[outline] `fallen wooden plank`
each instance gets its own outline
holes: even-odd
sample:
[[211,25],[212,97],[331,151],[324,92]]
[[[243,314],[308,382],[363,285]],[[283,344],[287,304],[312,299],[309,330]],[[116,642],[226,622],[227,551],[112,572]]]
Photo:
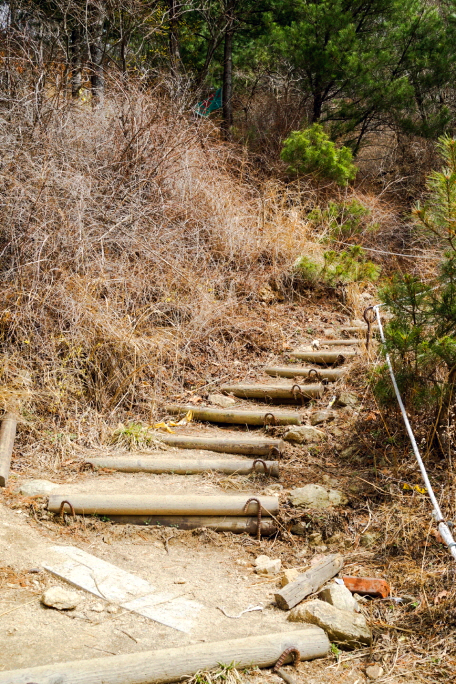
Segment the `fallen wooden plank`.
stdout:
[[355,338],[345,339],[325,339],[321,340],[322,345],[337,346],[347,346],[354,345],[358,346],[365,342],[359,338]]
[[268,474],[275,477],[279,477],[279,465],[277,461],[265,461],[224,459],[194,459],[160,458],[145,458],[109,456],[107,457],[87,458],[86,462],[98,468],[108,468],[122,472],[168,473],[185,475],[203,473],[214,471],[229,474],[247,475],[255,472]]
[[338,554],[333,554],[327,556],[321,561],[299,576],[297,580],[288,584],[275,594],[275,599],[278,606],[285,610],[289,610],[295,606],[308,596],[316,591],[327,581],[333,577],[340,571],[343,566],[344,560],[342,555]]
[[314,398],[319,398],[323,395],[324,389],[321,384],[295,385],[284,386],[280,385],[242,384],[236,385],[221,385],[220,390],[226,394],[231,394],[237,397],[249,399],[261,399],[270,401],[285,400],[293,400],[300,403],[301,398],[311,399]]
[[[366,324],[364,327],[358,326],[349,326],[351,325],[345,326],[339,326],[339,331],[351,334],[358,334],[365,338],[368,329]],[[373,334],[377,334],[379,329],[377,324],[371,326],[371,330]]]
[[[251,496],[247,494],[243,495],[223,495],[213,496],[179,495],[97,494],[86,494],[73,493],[69,494],[50,494],[48,504],[48,510],[55,513],[59,512],[62,501],[69,501],[74,509],[75,513],[82,514],[117,515],[160,515],[171,516],[175,515],[228,516],[243,516],[256,514],[258,504],[254,501],[249,504],[247,511],[244,511],[244,507]],[[273,496],[255,496],[261,503],[263,515],[277,515],[279,510],[278,498]],[[65,510],[69,510],[68,505]]]
[[[92,684],[168,684],[186,679],[200,670],[209,670],[218,668],[220,663],[234,663],[238,669],[256,666],[263,668],[273,666],[286,649],[296,649],[300,654],[301,660],[310,660],[323,657],[329,652],[330,646],[328,638],[322,629],[313,625],[298,630],[272,634],[265,634],[209,643],[199,643],[173,648],[105,657],[93,659],[56,663],[0,673],[0,684]],[[291,653],[284,662],[290,662],[293,657]]]
[[242,435],[233,438],[229,437],[201,437],[192,435],[160,434],[156,437],[161,441],[170,446],[191,449],[202,449],[220,453],[226,453],[250,456],[266,456],[277,450],[282,453],[284,447],[284,443],[281,439],[253,438],[247,438]]
[[343,352],[343,353],[336,351],[301,351],[297,350],[290,354],[291,357],[310,362],[317,363],[326,364],[343,363],[346,359],[354,357],[358,355],[358,352],[352,351]]
[[47,571],[73,585],[97,596],[162,624],[187,633],[191,630],[204,606],[201,604],[170,592],[157,592],[155,587],[145,580],[73,546],[55,546],[50,549],[63,557],[63,563],[51,566],[42,565]]
[[194,419],[201,421],[235,424],[265,426],[271,419],[272,414],[277,425],[287,425],[289,424],[300,425],[302,422],[301,416],[297,412],[256,410],[243,410],[219,409],[186,405],[170,405],[165,407],[167,412],[171,414],[184,415],[191,411]]
[[0,431],[0,487],[5,487],[9,476],[12,452],[16,433],[17,417],[11,413],[6,413],[2,420]]
[[[133,516],[109,516],[109,521],[114,523],[125,524],[135,524],[153,527],[154,526],[173,527],[179,529],[189,530],[203,528],[207,528],[219,532],[231,532],[237,534],[246,533],[252,535],[257,535],[258,530],[257,517],[218,516]],[[261,536],[269,537],[276,533],[277,528],[272,518],[262,516],[261,529]]]
[[304,367],[291,364],[288,366],[268,367],[263,370],[270,376],[292,378],[298,377],[323,379],[334,382],[344,377],[347,373],[347,368],[340,368],[328,369]]

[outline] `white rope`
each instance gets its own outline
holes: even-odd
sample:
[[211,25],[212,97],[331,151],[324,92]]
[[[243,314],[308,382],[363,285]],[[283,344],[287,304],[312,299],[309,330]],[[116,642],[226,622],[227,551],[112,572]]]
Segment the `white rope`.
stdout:
[[[433,506],[433,515],[438,524],[439,531],[442,538],[447,545],[452,556],[456,561],[456,544],[448,526],[444,520],[439,504],[435,495],[419,450],[402,400],[394,373],[390,357],[386,352],[386,359],[397,400],[399,405],[407,432],[427,490]],[[385,344],[385,338],[380,316],[379,309],[383,304],[380,304],[373,307],[378,322],[380,335],[382,343]]]

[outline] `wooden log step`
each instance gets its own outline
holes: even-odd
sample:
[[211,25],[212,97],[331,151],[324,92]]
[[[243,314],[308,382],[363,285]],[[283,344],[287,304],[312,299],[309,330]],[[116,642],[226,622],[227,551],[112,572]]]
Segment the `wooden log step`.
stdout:
[[[227,495],[209,496],[187,495],[93,494],[68,493],[49,495],[48,510],[55,513],[59,512],[63,501],[69,501],[76,514],[125,515],[157,515],[172,516],[176,515],[199,516],[243,516],[256,514],[258,506],[257,501],[251,501],[245,511],[244,508],[247,501],[253,496],[260,501],[263,516],[277,515],[279,510],[278,498],[273,496],[239,495]],[[66,504],[65,511],[69,511],[70,507]]]
[[[344,332],[351,334],[358,334],[365,337],[367,332],[367,325],[363,326],[339,326],[338,330]],[[371,331],[374,333],[378,332],[379,328],[377,324],[371,325]]]
[[17,418],[13,413],[6,413],[2,420],[0,432],[0,487],[5,487],[8,480],[10,469],[11,459],[16,432]]
[[343,338],[339,339],[325,339],[321,340],[322,345],[335,346],[351,346],[349,345],[357,346],[365,343],[365,340],[358,338],[348,338],[344,339]]
[[317,626],[307,625],[298,630],[238,638],[218,642],[186,644],[178,647],[119,655],[107,656],[91,659],[70,661],[25,668],[18,670],[0,672],[0,684],[26,684],[32,682],[42,684],[168,684],[186,679],[201,670],[210,670],[219,667],[219,663],[234,663],[238,669],[255,667],[272,667],[285,651],[290,651],[283,663],[291,662],[293,658],[292,649],[298,650],[302,661],[326,656],[330,649],[330,642],[324,631]]
[[334,382],[344,377],[347,372],[347,368],[328,369],[305,367],[293,365],[286,366],[268,367],[263,370],[270,376],[279,377],[292,378],[299,377],[328,380],[330,382]]
[[208,422],[263,426],[268,424],[285,425],[300,425],[302,421],[301,417],[297,412],[256,410],[224,409],[220,409],[187,405],[169,405],[164,408],[169,413],[175,415],[185,415],[191,410],[194,419]]
[[160,458],[108,457],[87,458],[86,462],[98,468],[107,468],[122,472],[168,473],[186,475],[203,473],[214,471],[229,474],[247,475],[255,472],[268,474],[275,477],[279,477],[279,466],[277,461],[252,460],[192,459]]
[[224,393],[247,399],[259,399],[271,401],[283,400],[299,402],[302,399],[320,398],[325,390],[322,384],[297,385],[283,385],[239,384],[237,385],[223,385],[219,388]]
[[309,595],[315,592],[327,581],[336,575],[342,568],[344,564],[344,557],[340,554],[329,554],[301,575],[294,581],[288,584],[282,589],[275,594],[275,599],[278,606],[284,610],[289,610],[299,603]]
[[[108,521],[119,524],[131,524],[149,526],[173,527],[179,529],[187,530],[198,529],[203,527],[220,532],[230,532],[238,534],[245,533],[255,536],[258,532],[258,526],[257,517],[219,516],[141,516],[134,515],[122,516],[110,516]],[[272,518],[266,518],[262,516],[261,525],[261,535],[266,537],[271,536],[277,532],[277,528]]]
[[273,453],[281,453],[284,448],[284,441],[276,439],[248,438],[240,434],[239,437],[202,437],[191,435],[161,434],[157,435],[158,439],[168,445],[185,449],[201,449],[219,453],[236,454],[248,456],[267,456]]
[[304,351],[296,350],[290,354],[291,357],[302,360],[319,364],[329,364],[342,363],[346,360],[354,357],[358,355],[358,352],[352,351],[344,351],[343,353],[336,351]]

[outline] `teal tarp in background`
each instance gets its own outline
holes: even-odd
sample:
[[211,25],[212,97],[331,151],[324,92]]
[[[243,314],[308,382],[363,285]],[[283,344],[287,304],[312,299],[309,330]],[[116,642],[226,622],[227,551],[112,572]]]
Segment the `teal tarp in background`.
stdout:
[[196,113],[201,116],[209,116],[210,113],[218,109],[222,108],[222,88],[219,88],[205,100],[197,104],[195,108]]

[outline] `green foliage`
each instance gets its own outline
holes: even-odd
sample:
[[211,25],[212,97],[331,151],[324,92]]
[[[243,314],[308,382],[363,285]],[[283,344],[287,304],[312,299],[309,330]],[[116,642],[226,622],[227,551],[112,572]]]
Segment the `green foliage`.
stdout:
[[308,285],[315,285],[319,283],[333,287],[352,282],[373,281],[378,278],[380,270],[375,264],[364,259],[364,252],[360,246],[356,245],[340,252],[333,250],[323,252],[324,263],[320,264],[315,260],[305,256],[300,257],[295,264],[295,271]]
[[[423,283],[418,277],[409,275],[398,275],[379,293],[394,315],[385,328],[386,340],[386,349],[390,354],[400,389],[407,405],[424,411],[431,409],[435,410],[434,427],[430,434],[430,439],[438,436],[451,419],[454,385],[456,381],[456,245],[455,240],[456,222],[456,141],[444,136],[438,143],[445,165],[442,171],[430,174],[427,184],[428,200],[423,207],[418,206],[414,213],[417,231],[430,231],[447,248],[435,284]],[[376,394],[383,403],[388,403],[392,397],[387,388],[386,368],[373,382]]]
[[281,156],[282,160],[289,164],[288,169],[291,173],[304,174],[311,174],[335,181],[340,185],[344,186],[356,176],[357,168],[353,163],[351,151],[346,147],[337,148],[335,143],[331,141],[321,125],[314,124],[309,128],[299,131],[292,131],[284,141]]
[[340,202],[330,201],[325,209],[316,208],[307,215],[307,219],[312,226],[323,231],[320,239],[324,242],[330,242],[339,240],[345,241],[358,237],[366,232],[372,233],[378,229],[378,223],[374,222],[370,220],[371,210],[356,199],[351,200]]
[[225,682],[225,684],[237,684],[243,681],[241,678],[234,662],[228,664],[219,663],[219,669],[211,671],[206,670],[197,672],[195,675],[188,680],[188,684],[215,684],[221,682]]

